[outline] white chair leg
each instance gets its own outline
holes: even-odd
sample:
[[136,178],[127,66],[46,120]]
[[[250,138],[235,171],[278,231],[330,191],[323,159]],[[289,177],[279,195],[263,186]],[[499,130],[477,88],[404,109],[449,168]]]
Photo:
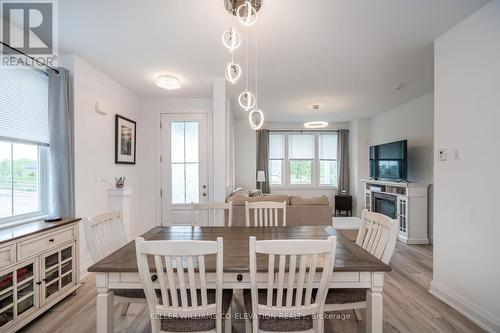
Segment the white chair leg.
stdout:
[[123,303],[121,313],[122,316],[125,316],[127,313],[130,306],[130,303]]

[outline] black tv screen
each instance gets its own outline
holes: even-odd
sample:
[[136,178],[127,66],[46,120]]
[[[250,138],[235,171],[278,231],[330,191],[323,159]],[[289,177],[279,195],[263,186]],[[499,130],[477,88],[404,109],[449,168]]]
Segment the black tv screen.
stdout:
[[383,144],[370,147],[370,177],[377,179],[398,180],[407,180],[407,140],[400,141]]

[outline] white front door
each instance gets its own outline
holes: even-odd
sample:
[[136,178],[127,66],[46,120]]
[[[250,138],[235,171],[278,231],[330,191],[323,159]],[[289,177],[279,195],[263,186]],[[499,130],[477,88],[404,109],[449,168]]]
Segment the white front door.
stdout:
[[191,218],[190,203],[208,202],[207,163],[208,150],[207,135],[207,114],[161,114],[161,141],[162,161],[161,165],[162,189],[162,225],[180,225],[191,224]]

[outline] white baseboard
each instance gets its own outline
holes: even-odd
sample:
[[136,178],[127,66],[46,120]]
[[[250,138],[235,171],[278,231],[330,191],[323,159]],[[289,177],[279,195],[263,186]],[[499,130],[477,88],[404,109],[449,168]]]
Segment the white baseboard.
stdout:
[[454,309],[488,332],[500,332],[500,318],[485,310],[476,304],[468,300],[437,281],[433,280],[431,283],[429,292],[436,297],[453,308]]

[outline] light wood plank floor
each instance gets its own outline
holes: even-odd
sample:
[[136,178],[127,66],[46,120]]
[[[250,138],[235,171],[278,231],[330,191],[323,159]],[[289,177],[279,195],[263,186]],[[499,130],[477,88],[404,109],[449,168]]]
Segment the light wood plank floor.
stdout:
[[[409,246],[398,242],[396,249],[391,262],[392,272],[386,274],[386,284],[384,288],[384,332],[484,332],[479,327],[451,308],[427,292],[432,276],[432,246]],[[76,296],[70,296],[42,316],[25,327],[21,332],[30,333],[48,332],[53,333],[78,333],[95,332],[96,328],[95,279],[93,275],[87,275],[82,282],[82,287]],[[131,305],[128,316],[120,316],[120,304],[115,307],[115,330],[121,332],[149,332],[150,328],[145,305]],[[345,311],[343,315],[349,315],[350,319],[329,320],[326,325],[326,332],[364,332],[363,322],[357,323],[351,311]],[[233,332],[241,332],[243,327],[241,323],[235,322],[233,328]]]

